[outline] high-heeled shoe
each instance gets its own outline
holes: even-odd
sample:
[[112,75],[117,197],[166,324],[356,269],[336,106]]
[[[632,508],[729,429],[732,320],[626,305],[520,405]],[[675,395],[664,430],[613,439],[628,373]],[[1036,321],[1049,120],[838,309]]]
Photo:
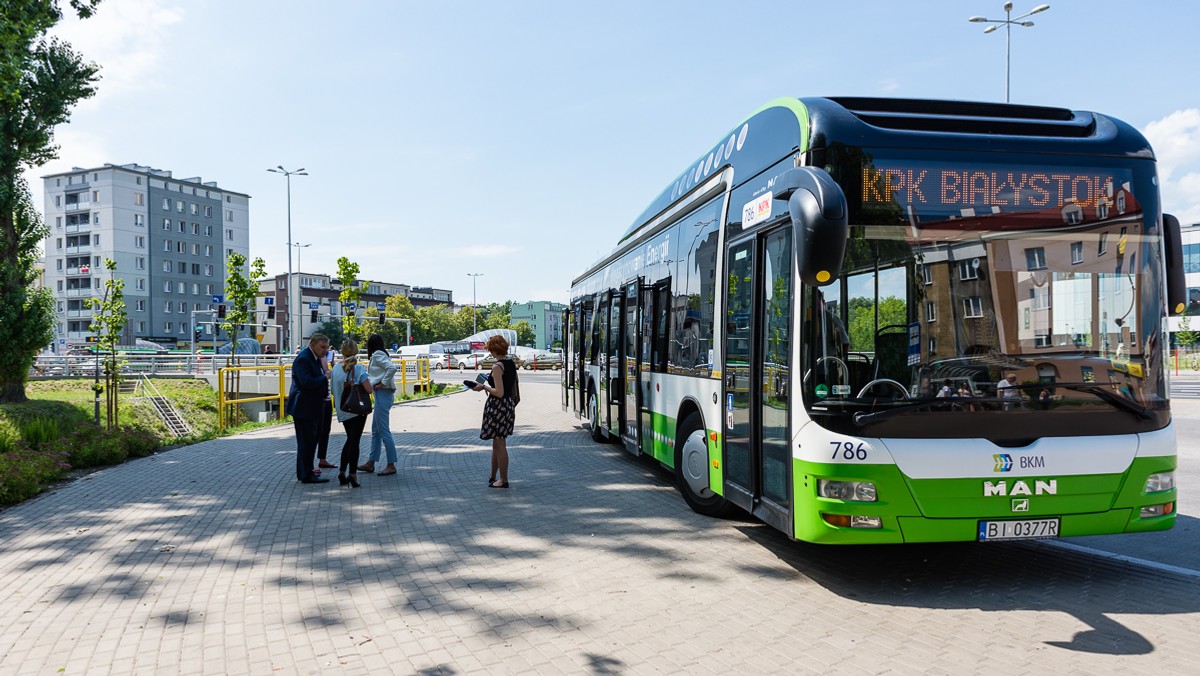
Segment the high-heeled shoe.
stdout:
[[338,476],[338,480],[340,485],[344,486],[348,484],[349,480],[346,475],[339,473]]
[[361,486],[357,480],[357,475],[349,475],[348,481],[351,487],[355,488],[359,488]]

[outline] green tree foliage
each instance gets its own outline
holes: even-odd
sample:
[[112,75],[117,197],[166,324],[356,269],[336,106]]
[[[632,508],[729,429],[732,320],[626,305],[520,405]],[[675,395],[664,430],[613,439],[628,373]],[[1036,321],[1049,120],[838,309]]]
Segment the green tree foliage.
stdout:
[[534,345],[536,340],[536,336],[530,324],[526,320],[521,320],[511,327],[516,331],[517,335],[518,344],[523,346]]
[[331,318],[318,326],[317,331],[325,335],[329,338],[331,347],[339,348],[345,337],[345,335],[342,330],[342,321]]
[[1190,347],[1196,344],[1200,339],[1200,332],[1191,330],[1189,315],[1185,312],[1180,319],[1178,330],[1175,334],[1176,340],[1179,344]]
[[[25,380],[38,351],[50,341],[53,306],[47,291],[31,290],[36,279],[35,261],[47,230],[31,201],[21,172],[56,158],[57,148],[53,142],[53,128],[67,121],[74,104],[93,95],[99,71],[59,39],[46,39],[46,32],[63,18],[58,0],[7,0],[0,3],[0,341],[7,347],[7,359],[0,361],[0,403],[26,401]],[[100,0],[71,0],[70,5],[82,19],[91,15]]]
[[882,298],[879,303],[879,323],[875,323],[875,305],[870,298],[862,297],[850,298],[848,305],[850,345],[852,350],[869,352],[874,350],[875,332],[880,328],[893,325],[907,325],[906,306],[903,300],[895,297]]
[[104,355],[104,388],[106,403],[107,425],[110,430],[118,425],[118,402],[120,374],[120,366],[118,362],[117,347],[120,343],[128,318],[123,296],[125,280],[116,276],[116,262],[105,258],[104,265],[110,276],[105,282],[105,290],[102,299],[87,298],[86,305],[93,310],[93,317],[89,329],[97,336],[99,353]]
[[358,276],[360,272],[360,266],[343,256],[337,260],[338,272],[337,280],[341,283],[342,289],[339,295],[339,300],[343,309],[342,325],[343,333],[361,343],[365,341],[358,340],[359,332],[355,312],[347,308],[347,304],[352,303],[356,304],[361,296],[361,288],[358,284]]

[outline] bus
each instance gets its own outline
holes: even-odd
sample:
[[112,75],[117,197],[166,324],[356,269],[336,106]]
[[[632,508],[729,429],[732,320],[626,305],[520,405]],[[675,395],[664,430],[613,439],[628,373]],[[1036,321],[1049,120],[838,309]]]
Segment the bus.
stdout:
[[1164,365],[1164,316],[1186,308],[1179,222],[1161,212],[1154,153],[1139,131],[1107,115],[1051,107],[952,101],[830,97],[773,100],[736,126],[658,194],[606,256],[573,280],[564,322],[567,337],[562,400],[599,442],[617,443],[672,470],[684,501],[698,513],[719,516],[742,510],[797,540],[819,543],[983,542],[1166,530],[1176,521],[1176,445]]

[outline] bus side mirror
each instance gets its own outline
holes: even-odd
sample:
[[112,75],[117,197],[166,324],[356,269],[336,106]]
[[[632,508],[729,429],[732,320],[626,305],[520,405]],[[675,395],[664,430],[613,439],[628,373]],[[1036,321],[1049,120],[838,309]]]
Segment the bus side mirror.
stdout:
[[1182,253],[1181,231],[1179,222],[1173,215],[1163,214],[1163,236],[1166,273],[1167,307],[1169,316],[1181,316],[1188,308],[1187,288]]
[[796,238],[795,243],[799,276],[803,283],[815,286],[824,286],[836,281],[841,274],[842,262],[849,233],[847,203],[844,193],[827,172],[810,167],[800,167],[785,172],[775,184],[775,198],[788,200],[788,207]]

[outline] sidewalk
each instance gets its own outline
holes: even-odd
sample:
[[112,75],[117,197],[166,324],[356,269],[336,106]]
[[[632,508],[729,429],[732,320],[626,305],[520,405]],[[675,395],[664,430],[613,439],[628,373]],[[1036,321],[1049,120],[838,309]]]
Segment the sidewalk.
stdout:
[[[804,673],[993,674],[998,663],[1014,673],[1188,673],[1199,661],[1200,586],[1194,581],[1040,544],[823,548],[794,542],[753,520],[713,520],[691,513],[673,487],[669,474],[612,446],[596,445],[560,407],[557,385],[523,381],[508,490],[487,488],[489,443],[477,439],[483,395],[466,392],[397,406],[390,412],[401,453],[397,477],[362,476],[362,489],[296,483],[291,428],[281,427],[199,444],[107,469],[0,513],[0,674],[387,674]],[[343,437],[337,424],[329,456],[337,458]]]

